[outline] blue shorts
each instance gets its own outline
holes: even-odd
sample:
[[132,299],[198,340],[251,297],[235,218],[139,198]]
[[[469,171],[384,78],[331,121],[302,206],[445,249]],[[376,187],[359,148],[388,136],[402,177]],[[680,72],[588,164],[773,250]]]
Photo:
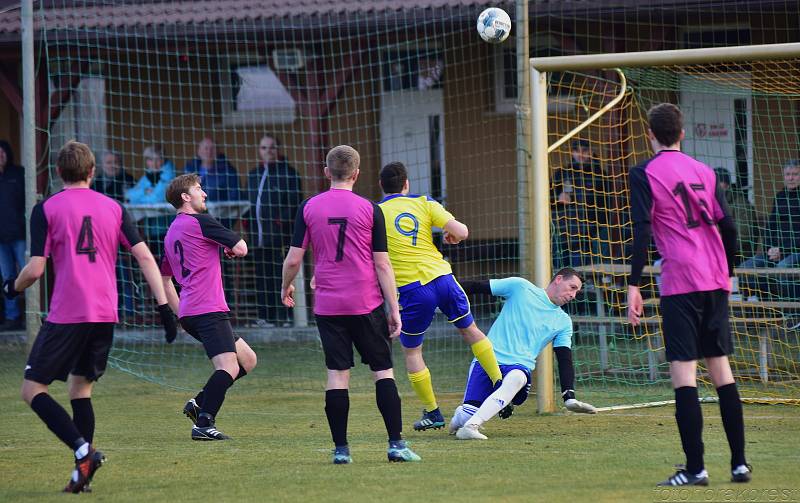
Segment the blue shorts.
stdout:
[[[477,361],[473,361],[469,371],[463,403],[471,403],[478,406],[493,392],[493,383],[482,367]],[[513,370],[517,369],[525,373],[527,380],[526,385],[516,394],[512,400],[512,404],[516,405],[520,405],[526,401],[530,390],[531,382],[531,370],[523,365],[517,364],[499,365],[503,377]]]
[[433,320],[437,306],[447,317],[448,321],[454,324],[458,328],[465,328],[471,325],[474,321],[467,296],[452,274],[448,274],[439,277],[424,285],[415,286],[415,284],[406,285],[400,288],[399,301],[401,312],[402,329],[400,339],[403,346],[407,348],[414,348],[422,344],[425,332],[429,327]]

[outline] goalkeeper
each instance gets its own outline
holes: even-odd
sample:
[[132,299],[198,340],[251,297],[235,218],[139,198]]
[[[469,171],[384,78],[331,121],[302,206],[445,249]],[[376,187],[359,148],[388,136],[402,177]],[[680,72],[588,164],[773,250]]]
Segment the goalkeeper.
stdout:
[[495,390],[484,370],[473,361],[468,376],[463,404],[456,409],[449,426],[450,433],[463,440],[488,439],[478,429],[498,412],[502,419],[509,417],[515,405],[520,405],[527,399],[531,382],[531,375],[537,356],[548,343],[552,342],[557,360],[563,399],[568,410],[581,413],[597,413],[592,405],[576,400],[574,389],[574,371],[571,348],[572,322],[569,315],[560,308],[574,298],[582,286],[581,276],[573,268],[563,268],[557,272],[547,287],[542,289],[519,277],[481,281],[470,281],[461,283],[467,293],[483,293],[503,297],[506,301],[487,335],[492,343],[503,377],[501,386]]

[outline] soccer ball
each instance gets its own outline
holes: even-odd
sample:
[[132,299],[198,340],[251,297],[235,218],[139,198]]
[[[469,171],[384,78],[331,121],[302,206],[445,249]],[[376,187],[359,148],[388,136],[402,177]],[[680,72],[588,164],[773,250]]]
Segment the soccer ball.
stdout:
[[504,10],[495,7],[491,7],[484,10],[479,16],[477,22],[477,30],[481,38],[485,41],[493,44],[497,44],[501,43],[507,39],[511,30],[511,21],[509,16]]

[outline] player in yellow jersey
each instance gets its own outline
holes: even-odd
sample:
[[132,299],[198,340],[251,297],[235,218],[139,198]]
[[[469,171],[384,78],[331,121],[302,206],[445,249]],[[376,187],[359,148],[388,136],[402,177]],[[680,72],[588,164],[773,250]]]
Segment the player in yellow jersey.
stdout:
[[414,430],[439,429],[446,424],[434,395],[431,376],[422,355],[422,345],[425,332],[431,324],[437,307],[447,316],[449,322],[454,324],[495,386],[502,378],[491,342],[475,324],[467,296],[452,274],[451,267],[433,243],[432,228],[443,228],[445,243],[457,244],[468,237],[468,227],[457,220],[441,204],[426,196],[409,194],[409,182],[405,166],[399,162],[391,162],[380,171],[380,184],[386,196],[379,205],[385,216],[389,253],[399,291],[402,325],[400,338],[404,351],[407,370],[412,387],[425,406],[422,418],[414,424]]

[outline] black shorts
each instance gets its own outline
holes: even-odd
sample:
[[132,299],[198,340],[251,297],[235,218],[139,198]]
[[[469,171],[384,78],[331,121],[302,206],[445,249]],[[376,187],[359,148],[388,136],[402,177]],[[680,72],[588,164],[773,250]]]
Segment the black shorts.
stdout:
[[662,296],[660,303],[667,361],[689,361],[703,358],[730,355],[733,351],[729,323],[728,292],[721,290],[696,292],[667,296]]
[[391,340],[389,336],[387,320],[382,304],[369,314],[330,316],[315,315],[325,356],[326,367],[331,370],[347,370],[354,366],[353,345],[359,351],[362,363],[368,364],[372,371],[387,370],[393,368]]
[[228,352],[236,352],[235,344],[239,337],[234,335],[230,321],[230,312],[214,312],[197,315],[183,317],[179,320],[182,326],[187,333],[197,340],[202,343],[209,359],[220,354]]
[[91,381],[96,381],[104,374],[113,340],[114,323],[91,323],[57,324],[45,321],[39,331],[28,358],[24,374],[24,379],[47,385],[56,380],[66,381],[69,374],[82,376]]

